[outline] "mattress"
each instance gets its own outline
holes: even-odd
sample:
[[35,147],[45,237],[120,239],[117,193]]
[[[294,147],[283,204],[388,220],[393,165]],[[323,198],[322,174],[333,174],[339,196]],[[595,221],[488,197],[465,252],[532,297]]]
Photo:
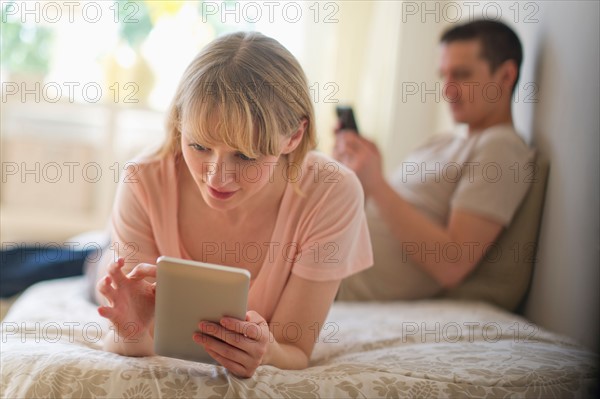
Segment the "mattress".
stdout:
[[593,397],[597,394],[598,356],[565,337],[544,330],[522,318],[485,303],[445,300],[380,303],[335,302],[320,335],[315,337],[316,343],[309,367],[304,370],[283,370],[270,366],[260,366],[251,379],[236,378],[223,367],[157,356],[136,358],[101,351],[102,338],[108,331],[107,321],[97,315],[95,306],[86,300],[84,278],[76,277],[38,283],[24,292],[12,307],[2,323],[0,396],[4,398],[73,397],[145,398],[232,397],[329,398],[341,397],[364,398],[483,397],[540,398]]

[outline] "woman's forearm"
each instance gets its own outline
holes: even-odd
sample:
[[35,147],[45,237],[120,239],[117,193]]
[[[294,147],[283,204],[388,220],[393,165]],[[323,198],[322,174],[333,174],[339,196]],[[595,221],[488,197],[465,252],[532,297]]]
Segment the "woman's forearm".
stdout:
[[309,357],[299,348],[290,344],[279,343],[276,341],[270,344],[267,354],[263,360],[262,365],[271,365],[283,369],[299,370],[308,367]]
[[[115,334],[115,329],[111,327],[107,335],[104,340],[103,350],[126,356],[139,357],[155,355],[153,348],[153,338],[149,332],[135,338],[124,338]],[[264,365],[272,365],[281,369],[303,369],[307,367],[309,360],[306,354],[299,348],[293,345],[280,343],[274,341],[270,346],[268,354],[263,360]]]
[[152,335],[148,332],[146,332],[134,338],[125,338],[120,336],[115,333],[115,328],[111,325],[108,333],[104,340],[103,350],[119,354],[125,356],[141,357],[146,356],[154,356],[154,344]]

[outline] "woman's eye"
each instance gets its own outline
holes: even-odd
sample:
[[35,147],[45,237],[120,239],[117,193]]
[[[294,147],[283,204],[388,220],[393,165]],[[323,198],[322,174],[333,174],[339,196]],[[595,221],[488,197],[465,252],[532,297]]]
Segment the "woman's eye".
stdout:
[[193,148],[194,150],[201,151],[205,151],[206,149],[206,148],[198,144],[194,143],[190,144],[189,143],[189,147]]
[[255,158],[251,158],[241,153],[238,153],[239,158],[245,161],[253,161],[257,160]]

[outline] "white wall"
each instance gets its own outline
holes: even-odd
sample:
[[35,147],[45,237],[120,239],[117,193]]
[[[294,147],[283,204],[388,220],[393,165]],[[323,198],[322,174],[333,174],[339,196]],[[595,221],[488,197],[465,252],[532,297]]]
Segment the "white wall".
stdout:
[[[393,172],[413,149],[424,142],[427,137],[437,132],[439,127],[436,116],[440,105],[445,106],[441,93],[438,70],[439,58],[438,44],[440,35],[445,25],[433,18],[427,18],[423,20],[419,14],[407,14],[413,5],[403,5],[398,18],[402,21],[400,33],[399,51],[397,62],[398,66],[393,84],[395,88],[395,94],[391,99],[394,111],[392,117],[390,135],[380,140],[380,146],[383,150],[383,158],[385,171],[389,174]],[[418,4],[414,7],[421,8]]]
[[539,90],[537,103],[523,103],[515,105],[516,122],[535,146],[550,159],[551,166],[536,265],[531,289],[524,314],[533,321],[546,328],[572,336],[598,352],[600,332],[599,328],[600,236],[599,208],[600,204],[600,137],[599,30],[598,26],[599,2],[548,1],[539,3],[538,23],[514,25],[524,44],[527,57],[523,67],[523,82],[534,82]]

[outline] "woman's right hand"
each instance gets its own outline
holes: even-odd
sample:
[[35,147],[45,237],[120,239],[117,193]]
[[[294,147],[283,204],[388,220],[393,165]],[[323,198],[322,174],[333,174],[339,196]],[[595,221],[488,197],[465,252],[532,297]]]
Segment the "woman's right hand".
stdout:
[[142,263],[137,265],[128,275],[123,274],[124,258],[119,258],[117,262],[111,263],[108,268],[108,274],[97,283],[97,290],[108,300],[108,306],[99,306],[98,313],[112,322],[116,334],[124,340],[131,341],[152,333],[150,330],[154,320],[155,298],[156,283],[151,283],[144,279],[148,277],[156,277],[156,265]]

